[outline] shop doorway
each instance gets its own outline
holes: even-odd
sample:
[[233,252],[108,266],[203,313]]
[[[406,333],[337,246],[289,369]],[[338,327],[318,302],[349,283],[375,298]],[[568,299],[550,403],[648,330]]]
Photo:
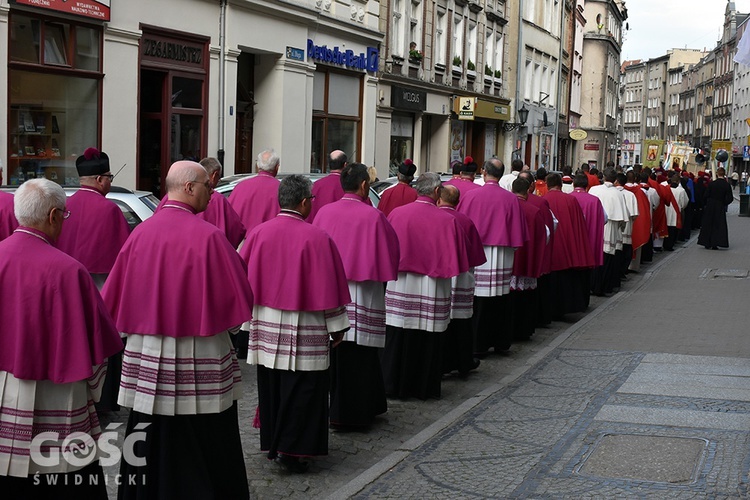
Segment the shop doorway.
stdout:
[[236,107],[235,158],[234,173],[250,173],[254,172],[253,152],[252,148],[253,140],[254,109],[255,55],[248,53],[241,53],[238,59],[237,100]]

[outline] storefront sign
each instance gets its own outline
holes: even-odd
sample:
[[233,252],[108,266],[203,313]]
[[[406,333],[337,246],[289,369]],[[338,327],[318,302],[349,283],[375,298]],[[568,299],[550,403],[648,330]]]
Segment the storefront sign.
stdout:
[[587,135],[588,135],[586,131],[581,129],[572,129],[574,130],[570,130],[569,135],[570,138],[576,141],[578,141],[586,139]]
[[96,19],[103,21],[110,21],[110,0],[15,0],[16,4],[27,5],[60,12]]
[[194,43],[187,41],[161,37],[161,36],[150,34],[144,34],[141,44],[142,58],[144,60],[164,62],[171,62],[194,67],[204,67],[204,46],[200,44]]
[[457,97],[458,103],[458,108],[457,112],[459,120],[474,120],[475,98],[471,97]]
[[584,144],[584,150],[595,151],[599,151],[600,147],[599,148],[599,144],[593,143],[586,143],[588,144]]
[[426,106],[427,94],[423,91],[395,86],[392,86],[391,91],[391,107],[396,108],[422,111],[426,111]]
[[286,49],[286,58],[291,60],[304,61],[305,59],[305,53],[303,49],[296,48],[287,46]]
[[357,55],[351,50],[341,51],[338,46],[330,48],[326,45],[319,46],[314,44],[312,40],[308,38],[307,45],[307,57],[311,59],[349,68],[364,70],[377,73],[379,61],[379,52],[377,48],[371,47],[367,47],[367,52]]

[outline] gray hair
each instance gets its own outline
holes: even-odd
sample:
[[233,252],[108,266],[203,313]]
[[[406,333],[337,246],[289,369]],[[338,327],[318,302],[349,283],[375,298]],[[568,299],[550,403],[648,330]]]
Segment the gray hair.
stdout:
[[310,179],[299,174],[295,174],[284,178],[279,185],[278,194],[278,200],[281,209],[295,209],[306,198],[311,197],[312,183]]
[[222,166],[218,159],[212,157],[208,157],[201,160],[199,164],[204,167],[209,175],[210,175],[217,171],[221,171]]
[[418,195],[425,196],[433,196],[434,190],[442,185],[440,177],[437,173],[431,172],[422,173],[417,180],[415,186]]
[[33,179],[25,182],[16,190],[14,198],[14,214],[20,225],[33,227],[44,223],[53,209],[65,210],[66,196],[62,187],[51,180],[41,179]]
[[257,157],[257,165],[258,169],[263,171],[270,172],[277,168],[280,162],[280,158],[274,149],[267,149],[259,153]]

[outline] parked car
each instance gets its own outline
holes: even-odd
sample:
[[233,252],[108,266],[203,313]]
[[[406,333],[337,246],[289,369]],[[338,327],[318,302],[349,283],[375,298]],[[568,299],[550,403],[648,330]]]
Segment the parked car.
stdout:
[[[256,176],[258,174],[234,174],[236,175],[227,176],[221,179],[215,190],[228,198],[238,183]],[[370,187],[369,197],[371,202],[374,207],[378,206],[380,199],[379,191],[376,191],[373,186],[379,183],[375,183]],[[309,178],[313,183],[322,178],[327,176],[329,174],[319,173],[305,173],[304,175]],[[280,180],[287,176],[292,175],[291,173],[279,173],[277,177]]]
[[[119,186],[112,186],[107,198],[113,201],[121,210],[130,227],[131,231],[139,224],[152,216],[160,201],[151,192],[130,190]],[[78,191],[79,187],[64,187],[64,191],[68,197]],[[8,192],[14,193],[18,186],[3,186],[2,190]]]

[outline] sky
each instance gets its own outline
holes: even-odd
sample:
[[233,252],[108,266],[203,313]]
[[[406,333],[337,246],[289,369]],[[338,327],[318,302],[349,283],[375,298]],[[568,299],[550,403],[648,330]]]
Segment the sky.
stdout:
[[[665,54],[667,50],[674,48],[713,49],[720,38],[723,27],[725,9],[727,4],[727,0],[625,0],[628,16],[626,22],[630,29],[624,31],[625,38],[621,55],[621,61],[640,59],[644,60],[658,57]],[[750,13],[750,0],[733,0],[737,11],[741,13]]]

